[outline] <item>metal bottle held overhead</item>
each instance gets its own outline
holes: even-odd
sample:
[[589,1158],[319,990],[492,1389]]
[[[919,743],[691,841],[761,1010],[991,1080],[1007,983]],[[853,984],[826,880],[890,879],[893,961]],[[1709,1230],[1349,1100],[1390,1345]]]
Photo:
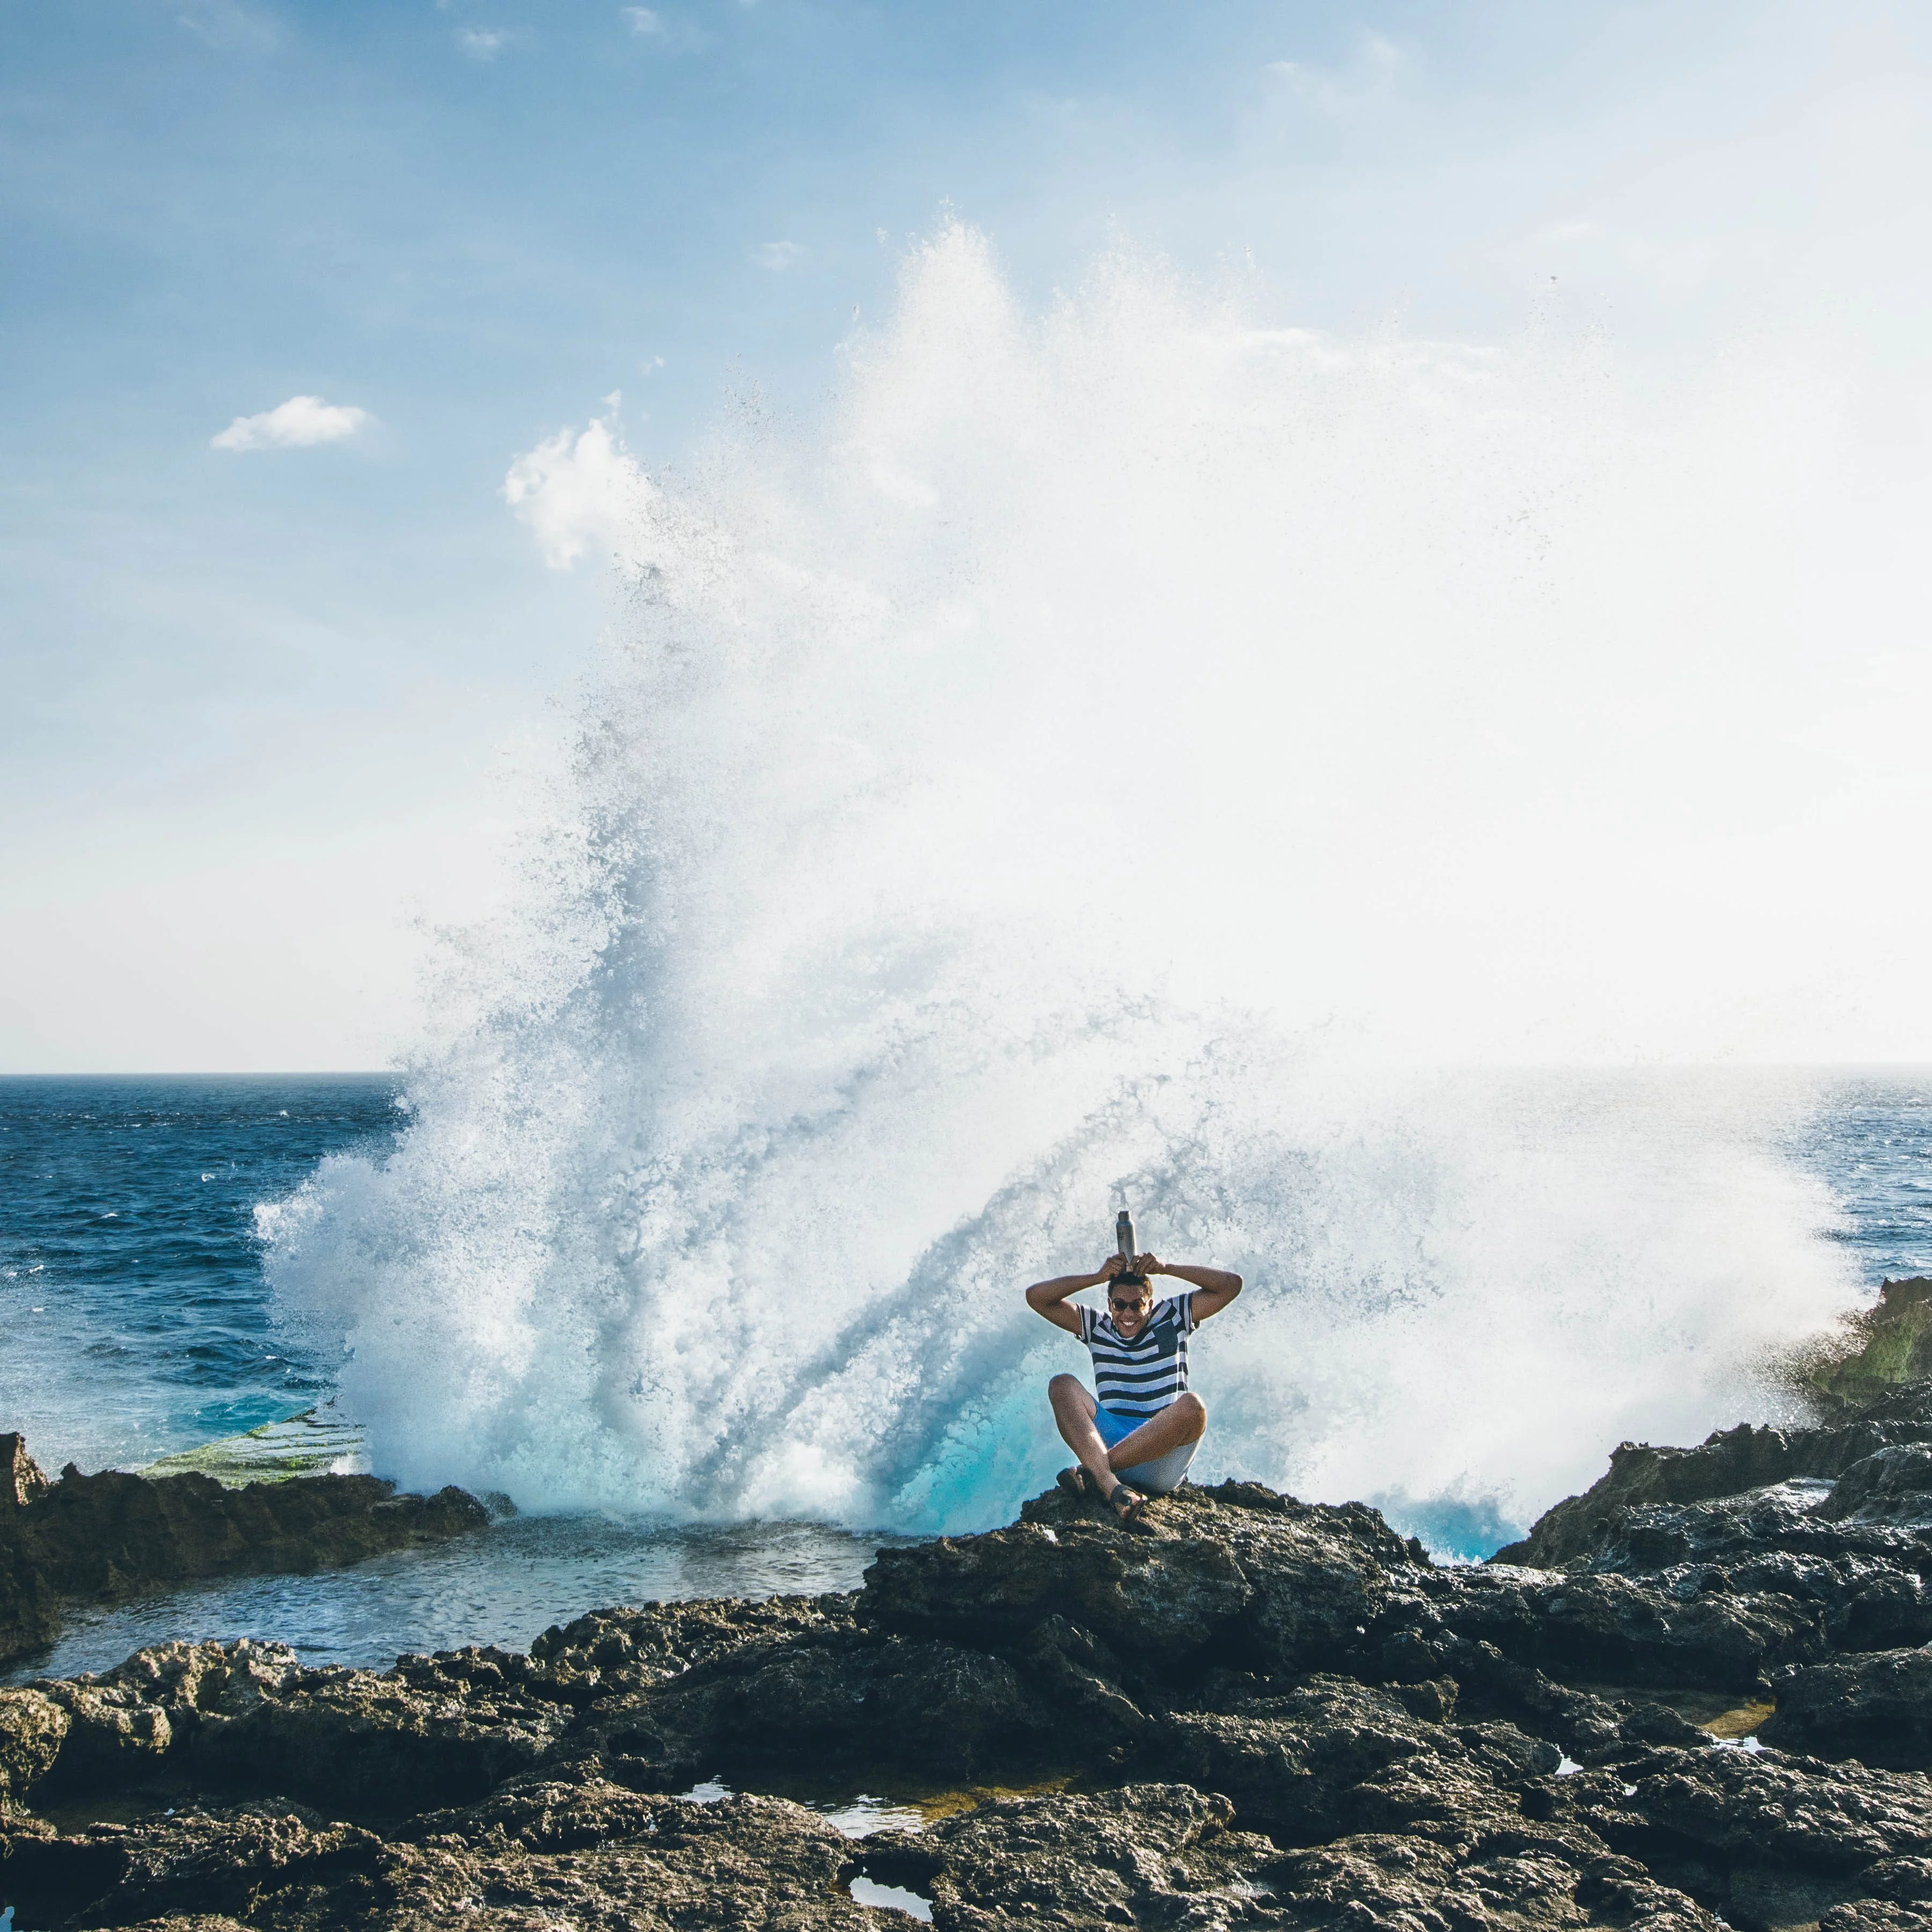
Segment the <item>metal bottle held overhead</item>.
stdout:
[[1124,1267],[1130,1270],[1133,1265],[1136,1254],[1134,1229],[1129,1211],[1124,1208],[1118,1214],[1116,1226],[1118,1249]]

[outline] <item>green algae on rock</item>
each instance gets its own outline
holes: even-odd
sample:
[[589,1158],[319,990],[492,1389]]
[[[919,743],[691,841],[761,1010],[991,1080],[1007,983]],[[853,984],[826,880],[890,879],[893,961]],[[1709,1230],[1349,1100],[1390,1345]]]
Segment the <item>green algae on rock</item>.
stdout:
[[1808,1401],[1828,1413],[1856,1412],[1890,1390],[1932,1377],[1932,1277],[1917,1276],[1884,1281],[1876,1306],[1845,1317],[1838,1331],[1798,1351],[1784,1366],[1785,1379]]
[[134,1472],[153,1478],[188,1473],[206,1474],[228,1487],[244,1487],[252,1483],[284,1481],[308,1475],[368,1474],[370,1468],[364,1437],[359,1427],[330,1412],[327,1406],[312,1408],[243,1432],[164,1456]]

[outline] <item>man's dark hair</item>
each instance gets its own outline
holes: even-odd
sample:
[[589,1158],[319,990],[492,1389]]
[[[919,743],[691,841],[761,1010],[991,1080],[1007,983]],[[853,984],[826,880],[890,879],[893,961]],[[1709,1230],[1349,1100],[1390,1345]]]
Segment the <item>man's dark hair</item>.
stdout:
[[1110,1286],[1126,1286],[1131,1287],[1145,1288],[1148,1285],[1148,1277],[1138,1273],[1124,1270],[1112,1276]]

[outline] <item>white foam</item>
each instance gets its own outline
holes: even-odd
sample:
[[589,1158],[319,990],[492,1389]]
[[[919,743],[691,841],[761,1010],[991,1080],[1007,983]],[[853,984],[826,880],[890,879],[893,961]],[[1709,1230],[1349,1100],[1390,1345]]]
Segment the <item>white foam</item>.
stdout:
[[[1121,259],[1041,320],[1019,314],[980,240],[953,230],[912,260],[893,327],[854,346],[844,398],[818,429],[739,424],[686,477],[647,478],[604,437],[599,474],[619,476],[636,615],[583,700],[578,753],[516,916],[452,949],[440,1039],[409,1070],[410,1126],[386,1165],[343,1156],[264,1221],[281,1307],[344,1351],[340,1390],[386,1473],[508,1492],[519,1504],[956,1529],[1001,1521],[1057,1465],[1040,1385],[1078,1355],[1019,1303],[1028,1280],[1098,1261],[1122,1198],[1157,1251],[1240,1268],[1248,1293],[1197,1342],[1197,1379],[1214,1417],[1196,1478],[1238,1472],[1315,1497],[1432,1497],[1518,1522],[1594,1477],[1620,1437],[1684,1441],[1764,1405],[1754,1360],[1850,1298],[1828,1202],[1772,1144],[1805,1096],[1802,1082],[1666,1071],[1569,1076],[1389,1071],[1391,1054],[1613,1047],[1670,982],[1654,896],[1682,911],[1687,1038],[1754,937],[1723,934],[1730,885],[1686,864],[1682,811],[1718,797],[1735,749],[1718,739],[1694,782],[1666,762],[1676,729],[1776,602],[1760,575],[1689,639],[1606,544],[1645,538],[1652,573],[1718,572],[1766,547],[1746,465],[1716,528],[1606,408],[1597,350],[1535,339],[1490,351],[1283,331]],[[1767,729],[1755,686],[1730,706],[1736,733]]]

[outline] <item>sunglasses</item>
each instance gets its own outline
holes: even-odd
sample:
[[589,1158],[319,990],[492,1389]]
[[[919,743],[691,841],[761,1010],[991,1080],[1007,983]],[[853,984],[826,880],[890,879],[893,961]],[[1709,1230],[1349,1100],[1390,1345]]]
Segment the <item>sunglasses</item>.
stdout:
[[1145,1305],[1149,1298],[1144,1295],[1129,1299],[1109,1297],[1110,1307],[1117,1311],[1124,1311]]

